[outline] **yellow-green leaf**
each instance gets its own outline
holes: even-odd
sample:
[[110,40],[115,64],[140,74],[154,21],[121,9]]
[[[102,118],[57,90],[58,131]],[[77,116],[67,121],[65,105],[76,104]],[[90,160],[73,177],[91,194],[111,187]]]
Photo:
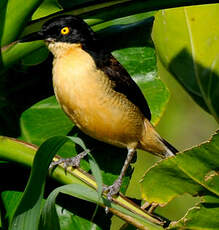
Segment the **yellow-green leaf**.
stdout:
[[188,193],[192,195],[197,195],[199,194],[204,195],[211,194],[219,198],[219,175],[218,171],[219,159],[219,133],[216,133],[210,141],[179,154],[174,157],[171,157],[160,162],[156,164],[151,168],[147,172],[144,177],[141,184],[142,188],[142,194],[144,199],[150,202],[156,202],[161,204],[165,204],[171,200],[175,197],[183,194]]
[[219,94],[219,19],[218,15],[219,9],[219,4],[210,4],[208,5],[204,5],[188,7],[182,7],[160,11],[156,14],[153,30],[153,38],[157,52],[163,64],[167,69],[183,86],[198,104],[213,115],[216,120],[219,121],[219,104],[218,102]]

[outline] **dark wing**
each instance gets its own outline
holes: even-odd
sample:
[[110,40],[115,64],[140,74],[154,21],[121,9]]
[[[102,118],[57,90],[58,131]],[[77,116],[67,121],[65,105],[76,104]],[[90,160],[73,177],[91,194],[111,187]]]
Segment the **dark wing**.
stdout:
[[112,56],[110,56],[110,58],[101,66],[101,70],[103,70],[106,75],[114,82],[115,86],[114,85],[114,90],[123,94],[134,104],[135,104],[149,121],[151,120],[151,113],[147,102],[143,94],[138,86],[135,82],[130,76],[129,74],[121,64]]

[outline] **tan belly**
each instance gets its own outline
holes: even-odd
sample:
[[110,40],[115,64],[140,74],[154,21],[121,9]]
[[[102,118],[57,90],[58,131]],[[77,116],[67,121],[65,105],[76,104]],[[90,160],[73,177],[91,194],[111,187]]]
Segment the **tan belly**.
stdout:
[[[53,79],[55,94],[63,109],[73,122],[85,133],[96,139],[121,147],[136,147],[139,140],[142,134],[142,130],[144,126],[142,113],[140,113],[139,109],[126,99],[124,95],[116,92],[112,89],[110,80],[104,75],[104,73],[96,69],[94,63],[88,64],[93,61],[91,60],[86,61],[79,64],[76,59],[73,63],[71,58],[66,58],[54,62],[53,73]],[[87,63],[87,65],[81,65],[83,63]],[[66,68],[62,69],[64,65]]]

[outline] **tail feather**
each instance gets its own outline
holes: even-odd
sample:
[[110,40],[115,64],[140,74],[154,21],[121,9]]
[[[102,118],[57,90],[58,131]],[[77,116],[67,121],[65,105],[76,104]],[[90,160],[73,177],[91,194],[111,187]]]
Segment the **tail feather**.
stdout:
[[159,135],[155,130],[151,123],[146,119],[144,120],[145,128],[143,132],[142,138],[140,141],[140,145],[138,146],[139,148],[152,153],[159,156],[163,158],[171,156],[173,156],[179,151],[175,148]]
[[176,155],[176,153],[180,152],[168,142],[164,139],[162,137],[161,139],[162,143],[166,146],[169,151],[167,151],[167,156],[171,156]]

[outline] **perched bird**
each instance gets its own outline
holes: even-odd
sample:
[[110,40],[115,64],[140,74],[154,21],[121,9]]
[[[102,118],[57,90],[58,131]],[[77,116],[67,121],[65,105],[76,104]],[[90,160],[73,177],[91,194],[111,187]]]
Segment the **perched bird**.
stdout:
[[[178,151],[161,137],[150,123],[151,115],[147,102],[139,88],[124,68],[101,44],[96,35],[86,23],[81,18],[71,15],[67,15],[53,18],[44,23],[40,31],[28,35],[18,42],[27,42],[37,40],[44,40],[54,56],[53,65],[53,84],[56,97],[62,108],[68,116],[77,126],[81,130],[88,135],[96,139],[119,147],[128,149],[128,153],[120,174],[118,178],[112,185],[107,188],[107,196],[110,201],[113,195],[119,192],[123,177],[133,156],[137,149],[141,149],[150,152],[163,158],[173,155]],[[84,154],[70,160],[73,165],[78,165],[79,160],[86,154]]]

